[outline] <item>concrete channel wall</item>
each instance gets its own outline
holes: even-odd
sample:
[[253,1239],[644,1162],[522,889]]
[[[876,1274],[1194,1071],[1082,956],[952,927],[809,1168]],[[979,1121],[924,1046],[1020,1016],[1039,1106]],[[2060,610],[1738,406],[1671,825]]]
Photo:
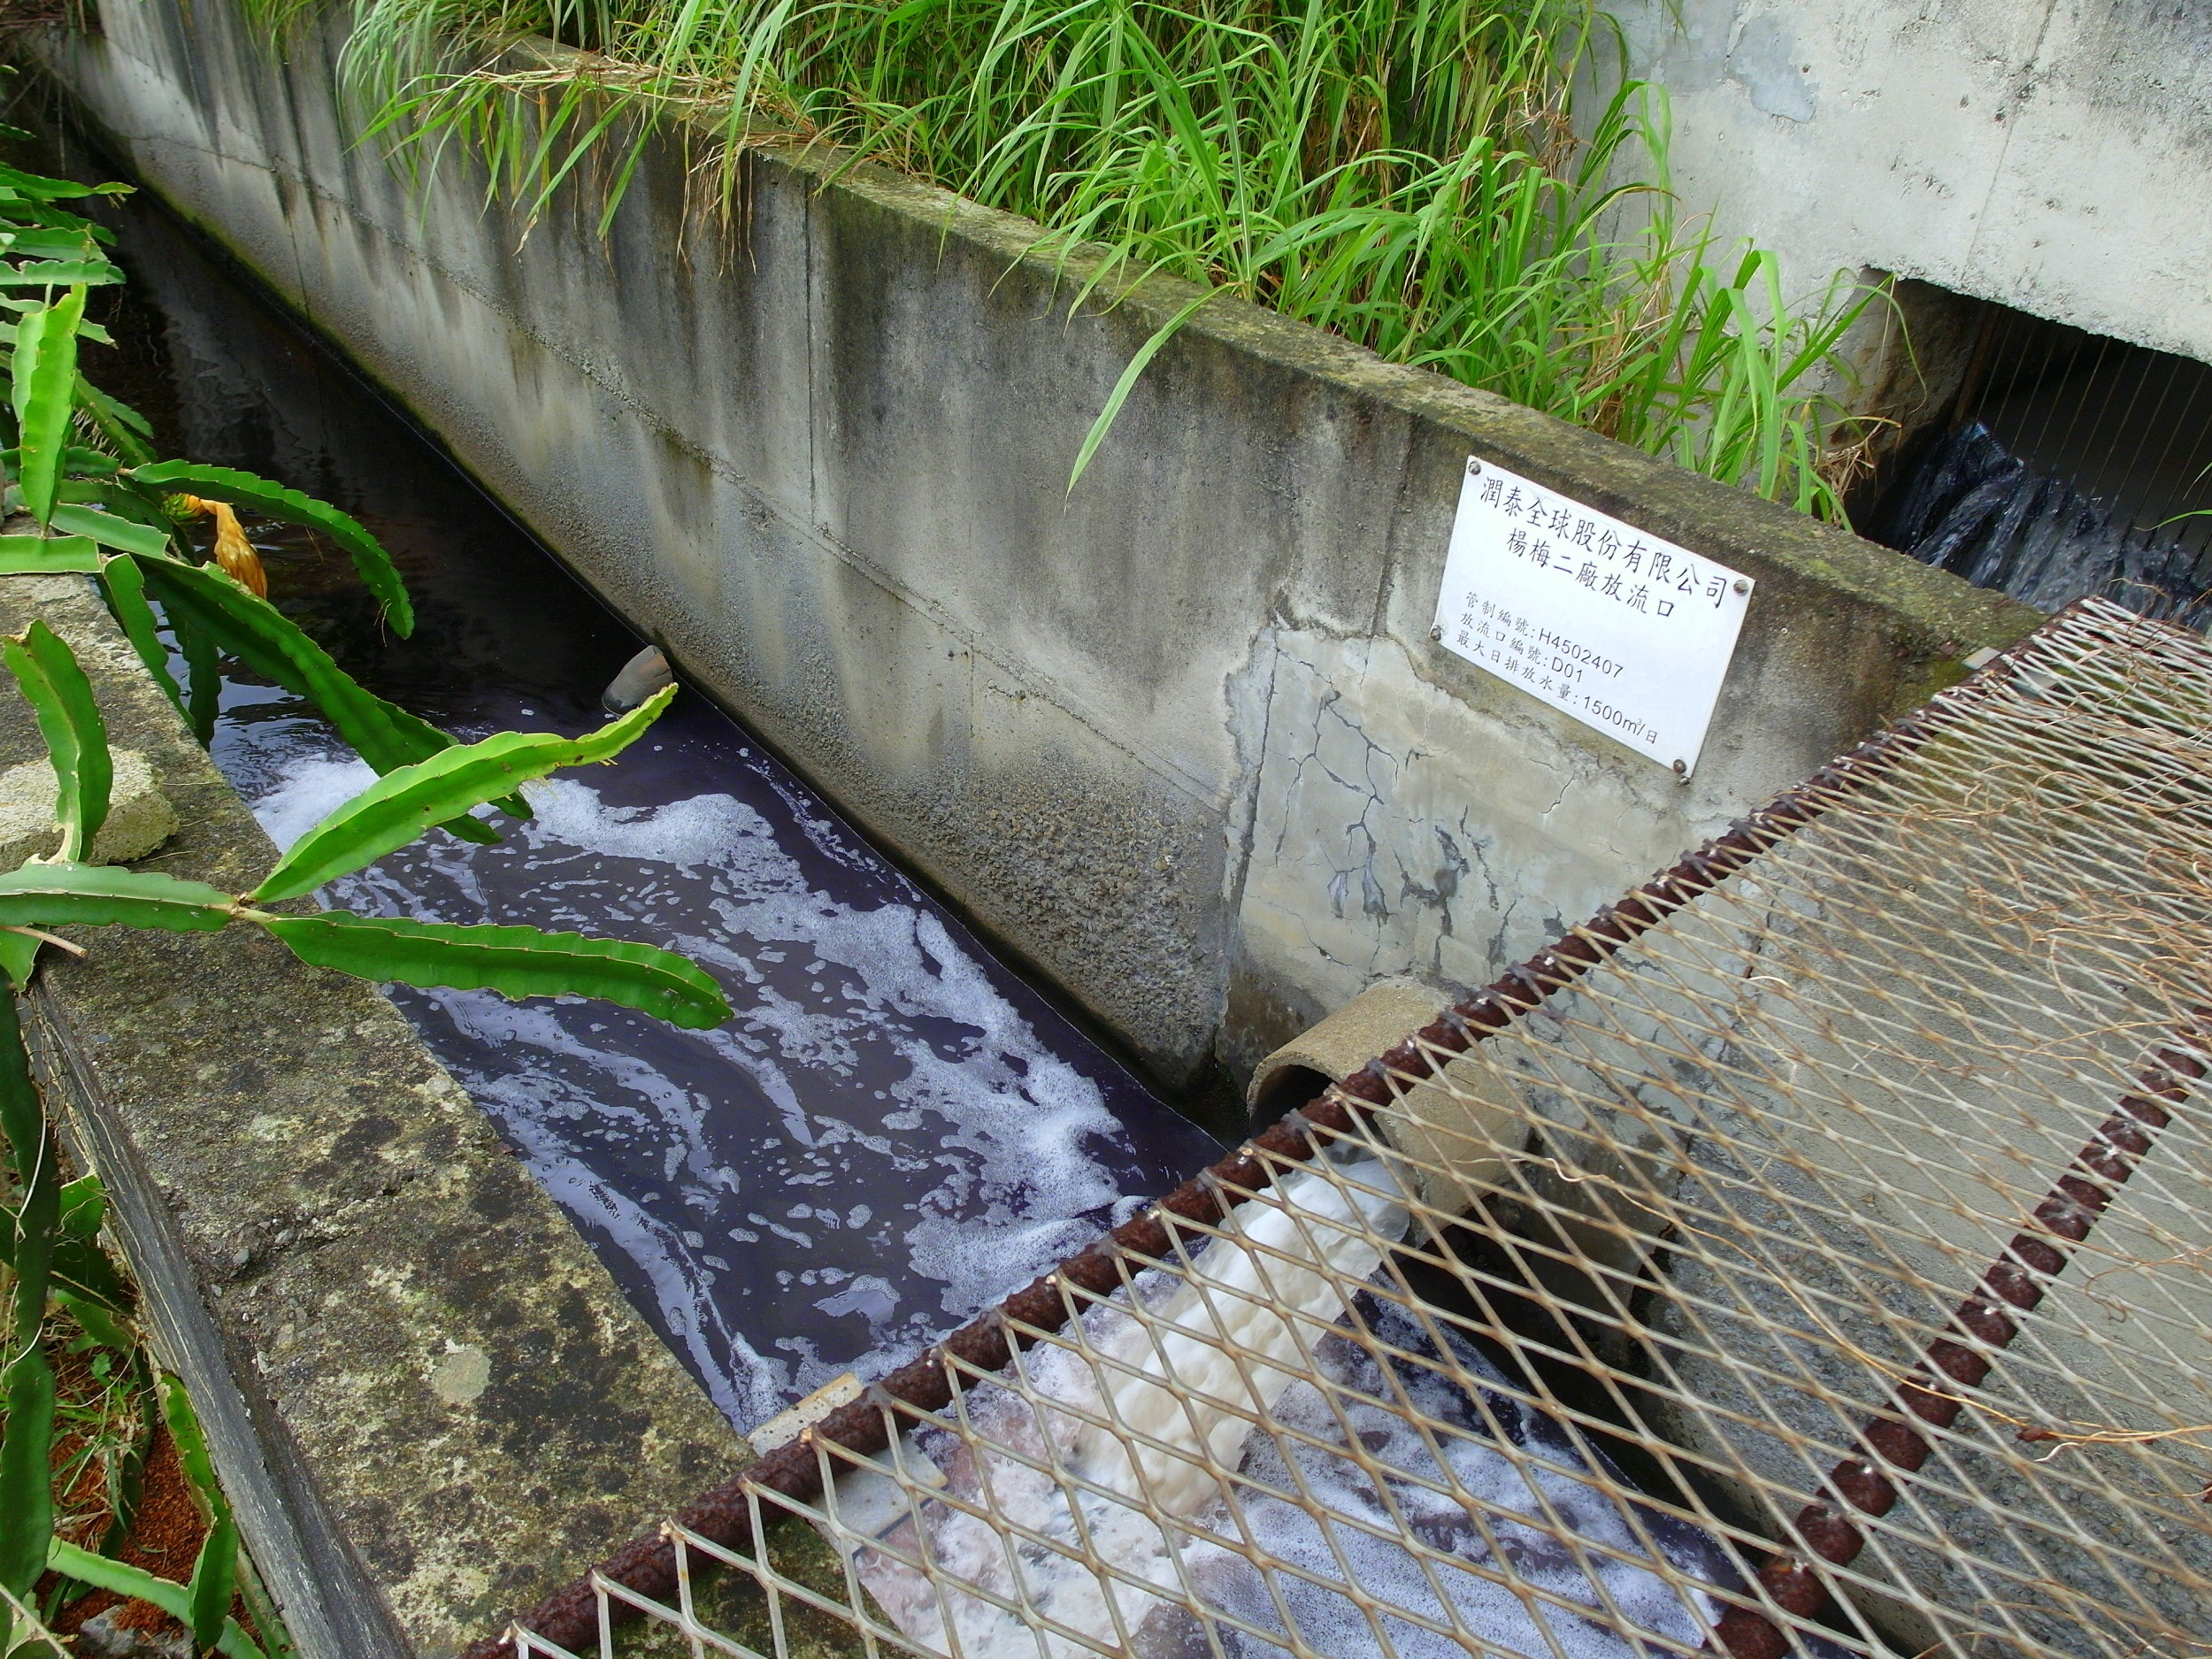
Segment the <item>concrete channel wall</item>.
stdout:
[[2212,10],[2168,0],[1877,0],[1839,7],[1792,0],[1617,0],[1634,72],[1665,84],[1673,110],[1672,182],[1684,203],[1711,216],[1724,240],[1748,237],[1779,252],[1794,283],[1816,288],[1838,270],[1878,269],[2138,343],[2212,362],[2212,224],[2204,181],[2212,171]]
[[[81,962],[49,949],[26,1019],[50,1102],[63,1107],[70,1151],[104,1179],[117,1233],[144,1289],[143,1315],[165,1361],[187,1380],[250,1551],[304,1659],[435,1659],[451,1654],[750,1457],[748,1450],[626,1300],[583,1240],[388,1001],[370,986],[305,966],[257,929],[180,935],[112,928],[66,930],[90,949]],[[237,891],[255,884],[275,859],[269,840],[143,670],[83,578],[0,580],[0,631],[17,634],[38,617],[70,643],[88,672],[115,747],[143,755],[181,826],[148,866]],[[29,710],[11,684],[0,697],[0,767],[44,757]]]
[[[1158,355],[1079,488],[1067,492],[1070,461],[1132,354],[1191,290],[1155,280],[1111,311],[1065,315],[1087,265],[1029,253],[1036,227],[882,170],[786,143],[747,153],[738,212],[724,227],[673,138],[649,150],[603,241],[589,205],[559,204],[530,232],[460,164],[418,192],[349,135],[333,94],[331,33],[302,35],[277,55],[227,0],[111,0],[95,34],[41,36],[50,70],[136,174],[341,345],[593,585],[844,806],[1121,1037],[1171,1087],[1241,1069],[1377,978],[1409,973],[1454,987],[1477,983],[1959,672],[1958,658],[2023,634],[2032,614],[1870,545],[1581,431],[1240,303],[1217,303]],[[1466,664],[1429,639],[1454,503],[1470,455],[1498,463],[1753,575],[1759,584],[1704,756],[1689,784]]]

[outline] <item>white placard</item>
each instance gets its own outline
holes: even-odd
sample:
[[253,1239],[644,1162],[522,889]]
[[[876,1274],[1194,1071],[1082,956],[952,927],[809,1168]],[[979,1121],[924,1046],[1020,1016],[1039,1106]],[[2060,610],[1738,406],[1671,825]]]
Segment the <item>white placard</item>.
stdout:
[[1509,683],[1686,777],[1695,766],[1748,604],[1754,583],[1739,573],[1495,465],[1469,459],[1436,612],[1437,636],[1448,649]]

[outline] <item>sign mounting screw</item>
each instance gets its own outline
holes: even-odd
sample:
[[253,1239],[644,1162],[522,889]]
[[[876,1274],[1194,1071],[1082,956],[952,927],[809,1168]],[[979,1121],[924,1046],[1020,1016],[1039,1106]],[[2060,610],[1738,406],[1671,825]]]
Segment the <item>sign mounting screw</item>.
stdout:
[[1747,579],[1738,577],[1733,583],[1733,590],[1738,593],[1747,593],[1750,590],[1751,583]]
[[1432,641],[1440,642],[1444,637],[1444,629],[1440,624],[1432,626],[1429,634]]

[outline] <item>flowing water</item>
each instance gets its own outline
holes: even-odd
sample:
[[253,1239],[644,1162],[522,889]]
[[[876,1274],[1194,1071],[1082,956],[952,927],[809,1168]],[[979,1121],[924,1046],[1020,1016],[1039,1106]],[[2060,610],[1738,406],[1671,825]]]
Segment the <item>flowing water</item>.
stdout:
[[[1156,1099],[709,701],[691,691],[618,763],[549,780],[500,847],[472,848],[438,833],[325,892],[334,905],[449,922],[517,922],[643,940],[691,955],[724,985],[738,1017],[716,1032],[686,1033],[603,1002],[400,990],[398,1002],[733,1422],[747,1428],[844,1371],[879,1375],[1219,1155],[1214,1140]],[[125,365],[107,377],[168,426],[173,452],[265,473],[334,502],[365,521],[400,561],[420,612],[413,639],[387,640],[344,557],[281,526],[255,529],[278,602],[377,692],[467,738],[504,728],[580,732],[599,724],[598,691],[641,643],[386,408],[219,272],[157,216],[143,209],[117,219],[136,312],[116,319]],[[282,846],[373,776],[319,718],[287,693],[238,677],[228,683],[213,755]]]
[[[325,892],[332,904],[451,922],[518,922],[645,940],[687,953],[717,976],[738,1012],[721,1030],[687,1033],[602,1002],[400,989],[396,999],[733,1423],[747,1428],[844,1371],[878,1376],[1217,1156],[1216,1141],[1151,1094],[709,701],[692,691],[617,764],[549,780],[500,847],[467,847],[437,833]],[[406,573],[421,619],[412,640],[388,640],[343,557],[284,526],[253,526],[278,602],[375,691],[467,738],[505,727],[576,733],[599,724],[598,690],[641,643],[406,426],[149,209],[115,215],[134,299],[112,318],[120,351],[94,372],[157,419],[169,451],[268,474],[343,505],[382,538]],[[1346,1656],[1380,1651],[1363,1617],[1332,1585],[1342,1568],[1513,1650],[1613,1659],[1653,1649],[1575,1617],[1539,1618],[1478,1573],[1441,1586],[1371,1525],[1346,1533],[1286,1503],[1242,1502],[1265,1550],[1311,1568],[1286,1602],[1210,1535],[1227,1495],[1186,1457],[1141,1457],[1067,1419],[1068,1455],[1102,1490],[1085,1525],[1139,1580],[1200,1585],[1209,1602],[1264,1631],[1287,1619]],[[1328,1449],[1344,1421],[1308,1367],[1253,1371],[1250,1356],[1295,1347],[1287,1324],[1263,1311],[1148,1368],[1129,1317],[1102,1309],[1086,1317],[1097,1352],[1127,1347],[1134,1373],[1113,1386],[1112,1416],[1204,1445],[1216,1467],[1236,1467],[1251,1414],[1292,1425],[1309,1486],[1347,1506],[1366,1501]],[[1425,1371],[1423,1410],[1452,1429],[1445,1457],[1397,1418],[1356,1421],[1365,1466],[1388,1469],[1396,1511],[1455,1483],[1517,1510],[1566,1517],[1595,1538],[1627,1540],[1621,1517],[1573,1480],[1530,1479],[1484,1443],[1495,1423],[1570,1468],[1578,1455],[1560,1429],[1501,1396],[1477,1402]],[[297,698],[242,677],[227,680],[214,756],[282,846],[373,775]],[[1325,1321],[1348,1313],[1334,1285],[1363,1277],[1404,1214],[1382,1202],[1306,1278],[1303,1312]],[[1694,1641],[1700,1620],[1647,1570],[1615,1559],[1601,1595],[1653,1636]],[[1475,1563],[1505,1548],[1525,1571],[1555,1543],[1447,1505],[1426,1533]],[[1326,1237],[1327,1185],[1304,1177],[1247,1218],[1281,1254],[1291,1238]],[[926,1646],[943,1643],[941,1605],[880,1560],[865,1564],[874,1593]],[[1028,1586],[1079,1627],[1110,1619],[1092,1574]],[[1323,1343],[1321,1386],[1383,1394],[1370,1348]],[[954,1598],[972,1652],[1036,1653],[981,1601]],[[1711,1541],[1682,1527],[1661,1540],[1676,1563],[1716,1583],[1734,1580]],[[1197,1277],[1249,1290],[1250,1263],[1224,1240],[1204,1255]],[[1556,1563],[1557,1594],[1594,1608],[1601,1599],[1583,1556]],[[1278,1441],[1256,1433],[1241,1452],[1248,1474],[1282,1486]],[[1049,1532],[1079,1524],[1056,1493],[1039,1493],[1027,1523]],[[1115,1610],[1142,1625],[1174,1610],[1132,1588]],[[1165,1528],[1106,1494],[1142,1492],[1177,1518]],[[950,1511],[922,1519],[956,1551],[964,1520]],[[1071,1369],[1060,1384],[1079,1407],[1095,1380]],[[1426,1337],[1407,1325],[1386,1340],[1417,1355]],[[1468,1376],[1492,1374],[1471,1348],[1453,1361]],[[1149,1274],[1141,1295],[1192,1294]],[[1008,1433],[1035,1417],[1008,1395]],[[1153,1647],[1175,1652],[1189,1632],[1166,1630]],[[1399,1629],[1399,1652],[1436,1646]],[[1233,1383],[1223,1345],[1248,1356]],[[1308,1209],[1290,1227],[1273,1204]]]
[[[1692,1583],[1740,1587],[1741,1576],[1709,1536],[1630,1498],[1555,1423],[1489,1387],[1504,1374],[1447,1325],[1422,1320],[1358,1286],[1409,1223],[1381,1164],[1353,1154],[1338,1182],[1302,1171],[1248,1202],[1180,1273],[1147,1271],[1113,1301],[1083,1314],[1080,1343],[1039,1346],[1025,1360],[1018,1387],[984,1383],[964,1391],[958,1432],[936,1424],[907,1432],[898,1463],[941,1494],[915,1502],[889,1476],[864,1470],[841,1479],[833,1502],[857,1571],[879,1606],[918,1646],[969,1659],[1078,1659],[1089,1649],[1057,1631],[1126,1631],[1137,1659],[1200,1659],[1220,1646],[1237,1659],[1271,1659],[1300,1641],[1317,1653],[1455,1659],[1472,1649],[1571,1659],[1622,1659],[1697,1647],[1719,1604]],[[1499,1580],[1502,1569],[1543,1593],[1540,1600]],[[1231,1622],[1199,1624],[1192,1600]],[[1814,1659],[1842,1659],[1816,1641]],[[1502,1433],[1524,1455],[1497,1449]]]
[[2192,518],[2138,524],[2110,498],[2094,494],[2018,455],[1996,431],[1972,420],[1933,443],[1869,532],[1928,565],[2050,611],[2090,595],[2108,597],[2145,615],[2200,629],[2212,618],[2212,597],[2200,520]]

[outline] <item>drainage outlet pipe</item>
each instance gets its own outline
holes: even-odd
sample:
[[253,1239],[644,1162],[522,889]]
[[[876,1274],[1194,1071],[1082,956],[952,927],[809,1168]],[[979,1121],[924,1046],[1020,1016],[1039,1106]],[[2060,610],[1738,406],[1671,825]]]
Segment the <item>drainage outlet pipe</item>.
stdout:
[[600,700],[603,710],[611,716],[620,716],[638,708],[674,680],[672,667],[659,646],[649,646],[634,656],[603,690]]

